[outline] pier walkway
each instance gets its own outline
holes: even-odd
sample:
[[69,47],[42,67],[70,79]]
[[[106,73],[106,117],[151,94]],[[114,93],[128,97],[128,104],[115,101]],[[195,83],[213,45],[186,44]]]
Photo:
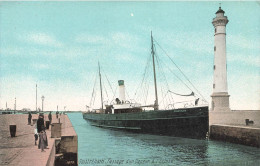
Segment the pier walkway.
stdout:
[[[28,115],[20,114],[8,114],[4,115],[0,115],[0,165],[15,165],[26,166],[35,165],[39,166],[54,165],[55,159],[55,138],[51,138],[51,126],[46,132],[48,139],[48,149],[45,149],[45,152],[41,152],[35,144],[34,131],[34,125],[28,125]],[[59,115],[61,124],[63,122],[62,128],[62,132],[66,135],[76,135],[74,130],[67,115]],[[16,124],[16,137],[11,138],[10,134],[9,127],[10,124]],[[54,113],[52,116],[52,122],[56,123],[59,121]],[[38,115],[32,113],[32,119],[38,119]],[[48,120],[48,114],[45,114],[44,120]]]

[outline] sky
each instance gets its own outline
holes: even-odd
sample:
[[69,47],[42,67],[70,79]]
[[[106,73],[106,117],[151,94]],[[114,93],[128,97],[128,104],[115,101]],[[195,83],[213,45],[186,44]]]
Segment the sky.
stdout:
[[[91,97],[98,68],[98,60],[100,64],[104,83],[109,80],[114,93],[117,86],[117,81],[121,79],[125,81],[127,96],[134,98],[142,80],[146,63],[151,51],[151,30],[155,41],[161,46],[156,46],[156,50],[162,61],[170,64],[160,47],[169,55],[185,74],[204,98],[210,103],[213,90],[214,27],[212,21],[219,6],[219,2],[95,2],[82,1],[78,2],[53,2],[49,1],[37,2],[20,2],[0,1],[0,108],[5,109],[7,102],[7,107],[13,109],[16,97],[17,109],[29,108],[34,111],[36,107],[35,85],[38,84],[38,107],[41,107],[41,96],[44,96],[44,110],[56,110],[58,105],[60,110],[83,110],[90,104]],[[227,58],[228,92],[230,96],[230,106],[232,110],[250,109],[260,109],[260,2],[229,2],[223,1],[221,6],[229,20],[226,28],[227,34]],[[181,87],[180,79],[174,79],[171,72],[164,71],[171,91],[188,94],[190,89]],[[149,91],[148,103],[153,103],[153,90],[151,84]],[[158,79],[158,84],[164,84],[164,79]],[[158,78],[163,76],[158,73]],[[106,89],[112,89],[108,85]],[[113,96],[111,92],[105,92]],[[178,72],[175,67],[174,72]]]

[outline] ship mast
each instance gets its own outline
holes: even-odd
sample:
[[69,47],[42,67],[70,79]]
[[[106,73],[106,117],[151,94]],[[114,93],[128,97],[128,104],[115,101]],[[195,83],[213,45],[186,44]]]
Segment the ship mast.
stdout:
[[103,112],[103,102],[102,89],[101,76],[100,69],[100,65],[98,61],[99,72],[100,84],[101,98],[101,102],[102,110]]
[[36,85],[36,113],[37,111],[37,83]]
[[154,78],[155,92],[155,96],[156,100],[155,98],[154,109],[155,111],[158,110],[159,105],[158,104],[157,86],[156,77],[155,63],[154,56],[155,52],[154,51],[154,46],[153,41],[152,30],[151,32],[151,52],[153,60],[153,68]]

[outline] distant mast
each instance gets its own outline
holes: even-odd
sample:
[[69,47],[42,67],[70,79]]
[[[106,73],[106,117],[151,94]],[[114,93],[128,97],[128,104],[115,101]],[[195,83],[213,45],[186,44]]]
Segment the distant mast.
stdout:
[[158,110],[159,105],[158,104],[158,100],[157,89],[156,74],[155,66],[154,53],[155,55],[154,50],[154,46],[153,42],[152,31],[151,32],[151,52],[153,60],[153,68],[154,78],[155,92],[155,97],[156,97],[154,105],[154,110]]
[[37,111],[37,83],[36,85],[36,113]]
[[98,61],[99,71],[100,85],[101,96],[101,100],[102,112],[103,110],[103,102],[102,89],[101,75],[100,70],[100,65]]
[[14,109],[16,112],[16,96],[15,98],[15,102],[14,107],[15,105]]

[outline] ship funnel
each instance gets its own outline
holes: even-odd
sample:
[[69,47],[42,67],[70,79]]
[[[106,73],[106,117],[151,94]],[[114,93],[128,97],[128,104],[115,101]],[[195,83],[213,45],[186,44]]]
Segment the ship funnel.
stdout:
[[119,98],[122,103],[126,102],[125,101],[125,89],[124,80],[118,80],[119,88]]

